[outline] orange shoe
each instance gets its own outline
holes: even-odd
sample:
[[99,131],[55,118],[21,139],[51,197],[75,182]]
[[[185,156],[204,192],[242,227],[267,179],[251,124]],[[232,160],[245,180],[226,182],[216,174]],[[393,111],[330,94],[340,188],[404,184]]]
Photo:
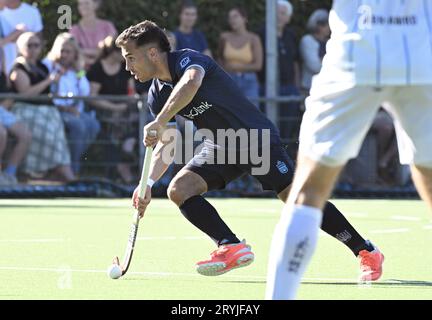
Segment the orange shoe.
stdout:
[[254,256],[249,245],[246,245],[245,241],[240,242],[242,243],[234,244],[222,245],[216,250],[211,253],[211,259],[209,260],[201,261],[196,264],[197,272],[203,275],[208,276],[217,276],[223,274],[236,268],[243,267],[250,265],[254,260]]
[[384,255],[380,252],[378,248],[374,246],[375,250],[371,252],[364,250],[360,251],[358,257],[360,260],[360,272],[361,272],[359,280],[364,282],[371,281],[376,281],[381,277],[382,273],[382,265],[384,261]]

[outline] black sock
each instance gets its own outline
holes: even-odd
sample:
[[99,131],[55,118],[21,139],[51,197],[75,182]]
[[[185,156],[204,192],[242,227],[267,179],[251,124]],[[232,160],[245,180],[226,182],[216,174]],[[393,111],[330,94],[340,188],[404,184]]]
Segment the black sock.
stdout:
[[323,219],[321,229],[333,237],[345,244],[353,252],[355,256],[358,256],[359,252],[363,250],[372,251],[375,249],[368,240],[367,242],[354,228],[337,208],[330,202],[326,202],[323,212]]
[[206,200],[201,196],[197,195],[186,200],[180,207],[182,213],[192,224],[205,233],[215,241],[217,245],[236,243],[240,243],[240,241],[224,222],[219,215],[214,207]]

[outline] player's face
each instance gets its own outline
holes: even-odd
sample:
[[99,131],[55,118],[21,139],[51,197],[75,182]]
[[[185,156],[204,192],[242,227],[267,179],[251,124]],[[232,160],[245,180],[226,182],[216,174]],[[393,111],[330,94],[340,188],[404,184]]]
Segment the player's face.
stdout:
[[145,82],[150,80],[155,77],[156,71],[156,64],[158,57],[158,51],[154,46],[150,44],[139,47],[137,47],[134,41],[129,41],[126,45],[122,47],[122,55],[126,61],[126,70],[130,72],[135,78],[141,82]]

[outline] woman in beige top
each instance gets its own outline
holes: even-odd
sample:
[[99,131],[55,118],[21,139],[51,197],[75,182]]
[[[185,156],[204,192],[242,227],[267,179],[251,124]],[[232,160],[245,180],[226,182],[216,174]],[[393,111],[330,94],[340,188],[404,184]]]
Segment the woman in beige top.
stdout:
[[228,12],[228,20],[231,31],[222,33],[220,37],[218,54],[219,58],[219,62],[231,76],[246,96],[251,99],[254,104],[258,106],[257,99],[259,95],[259,86],[256,74],[262,68],[263,62],[263,50],[260,38],[257,34],[250,32],[247,28],[247,14],[242,8],[234,7]]

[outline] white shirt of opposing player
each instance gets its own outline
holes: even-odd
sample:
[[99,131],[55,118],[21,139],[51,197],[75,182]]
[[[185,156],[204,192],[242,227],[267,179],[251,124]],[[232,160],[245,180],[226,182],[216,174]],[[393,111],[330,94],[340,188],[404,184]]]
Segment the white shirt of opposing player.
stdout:
[[327,44],[327,53],[323,61],[322,71],[316,80],[320,83],[341,82],[350,84],[379,86],[384,85],[409,85],[432,84],[432,0],[334,0],[332,9],[328,20],[333,34]]

